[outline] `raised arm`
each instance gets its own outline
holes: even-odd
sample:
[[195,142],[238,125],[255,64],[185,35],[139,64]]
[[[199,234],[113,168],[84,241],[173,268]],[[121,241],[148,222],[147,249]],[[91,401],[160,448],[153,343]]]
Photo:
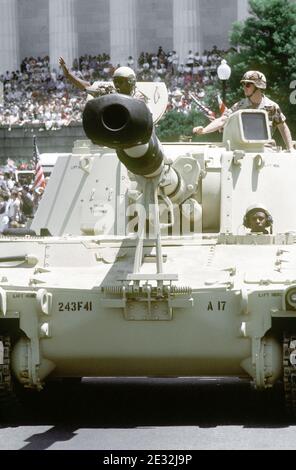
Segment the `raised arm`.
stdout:
[[61,67],[63,71],[64,75],[73,85],[82,90],[84,90],[92,85],[88,82],[78,78],[74,74],[70,72],[62,56],[59,59],[59,64]]

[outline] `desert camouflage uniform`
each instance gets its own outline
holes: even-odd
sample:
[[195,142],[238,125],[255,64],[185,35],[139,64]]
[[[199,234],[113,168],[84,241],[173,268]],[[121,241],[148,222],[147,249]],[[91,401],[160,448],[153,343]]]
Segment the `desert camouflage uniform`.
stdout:
[[272,133],[276,129],[277,125],[278,125],[286,121],[286,117],[285,117],[277,103],[271,100],[263,94],[261,102],[257,105],[255,105],[248,99],[250,98],[245,98],[236,103],[228,110],[223,114],[228,116],[234,112],[243,109],[263,109],[267,111],[269,120],[272,129]]

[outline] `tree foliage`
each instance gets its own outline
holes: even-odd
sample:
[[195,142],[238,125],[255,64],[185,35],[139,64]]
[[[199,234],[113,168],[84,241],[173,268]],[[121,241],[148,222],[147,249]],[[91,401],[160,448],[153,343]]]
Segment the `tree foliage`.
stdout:
[[[267,79],[267,96],[278,103],[286,117],[293,136],[296,140],[296,25],[296,4],[288,0],[249,0],[249,6],[250,16],[243,22],[235,22],[230,33],[231,50],[225,57],[232,70],[232,74],[227,84],[227,103],[229,107],[244,96],[240,81],[244,73],[248,70],[258,70],[264,73]],[[192,127],[199,125],[205,125],[209,122],[198,110],[194,109],[190,113],[184,114],[173,111],[166,113],[157,126],[157,134],[162,141],[176,141],[185,136],[197,141],[214,141],[221,140],[221,136],[218,132],[203,136],[192,136]],[[212,85],[205,87],[206,95],[205,104],[219,115],[216,96],[221,89],[221,84],[219,80]],[[274,137],[281,143],[281,138],[278,132]]]
[[157,135],[161,141],[171,142],[193,137],[192,136],[192,128],[197,125],[205,125],[205,120],[201,114],[194,110],[191,111],[187,114],[173,110],[166,113],[157,126],[156,131]]
[[199,111],[193,109],[187,114],[173,110],[166,113],[156,126],[156,133],[161,142],[190,141],[188,140],[197,141],[214,141],[221,140],[221,136],[217,133],[211,134],[209,140],[209,135],[199,136],[193,136],[192,131],[193,127],[201,125],[206,126],[210,121]]
[[296,4],[286,0],[249,0],[249,10],[251,15],[243,22],[234,22],[230,37],[231,44],[236,50],[229,53],[227,59],[232,69],[232,75],[229,82],[229,86],[232,91],[228,95],[228,101],[233,103],[242,97],[242,91],[238,85],[243,74],[248,70],[259,70],[267,76],[267,95],[279,104],[287,119],[288,124],[294,134],[296,133],[296,107],[290,101],[292,81],[296,79]]
[[[216,141],[221,141],[222,137],[220,133],[216,132],[209,135],[201,135],[197,136],[192,134],[193,127],[198,126],[205,126],[209,124],[209,120],[196,106],[194,102],[192,102],[192,108],[188,113],[178,112],[176,109],[165,113],[163,117],[157,125],[156,132],[159,139],[163,142],[170,142],[182,140],[189,140],[201,142]],[[217,83],[213,85],[208,85],[206,88],[206,95],[202,103],[217,115],[215,116],[219,118],[220,114],[217,99],[217,93],[222,90],[217,89],[218,84]]]

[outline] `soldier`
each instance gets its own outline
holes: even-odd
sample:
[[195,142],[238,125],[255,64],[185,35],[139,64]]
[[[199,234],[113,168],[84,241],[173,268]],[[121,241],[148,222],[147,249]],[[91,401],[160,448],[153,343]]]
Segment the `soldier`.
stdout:
[[269,234],[267,228],[271,227],[270,228],[270,233],[272,233],[272,226],[273,220],[270,214],[263,204],[253,204],[247,208],[245,215],[244,214],[243,224],[246,228],[250,228],[251,233],[256,233]]
[[114,86],[109,82],[104,82],[107,84],[102,84],[102,82],[94,82],[91,86],[91,82],[86,81],[79,78],[74,74],[70,72],[63,58],[60,56],[59,63],[63,70],[65,76],[72,84],[80,89],[86,91],[95,97],[101,96],[105,94],[118,92],[119,93],[131,96],[141,100],[145,101],[145,96],[140,91],[136,89],[136,76],[134,71],[129,67],[123,66],[116,69],[113,75],[113,82]]
[[135,73],[130,67],[124,66],[116,69],[113,75],[113,81],[115,88],[118,93],[127,94],[125,95],[134,96],[136,93],[136,77]]
[[210,124],[205,127],[199,126],[193,128],[193,133],[198,135],[210,133],[218,130],[222,128],[230,114],[240,109],[263,109],[267,111],[269,119],[271,122],[273,132],[277,128],[278,128],[288,151],[293,151],[293,144],[290,130],[286,123],[286,119],[278,104],[266,97],[263,92],[266,88],[267,84],[265,75],[258,71],[247,71],[244,75],[241,81],[244,90],[245,98],[236,103],[220,117],[211,122]]

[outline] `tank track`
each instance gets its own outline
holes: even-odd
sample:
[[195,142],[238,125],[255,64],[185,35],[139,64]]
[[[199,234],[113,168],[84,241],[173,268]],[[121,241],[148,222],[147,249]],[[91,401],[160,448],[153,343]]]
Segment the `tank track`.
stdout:
[[295,352],[296,354],[296,335],[292,335],[284,334],[283,341],[283,377],[284,385],[285,401],[287,412],[295,418],[296,416],[296,365],[292,365],[290,358],[292,353]]
[[4,349],[3,353],[4,359],[4,364],[0,364],[0,418],[9,419],[14,419],[19,415],[21,408],[20,402],[18,401],[17,397],[14,392],[13,383],[11,373],[10,363],[11,349],[11,341],[9,336],[0,336],[0,340],[3,344]]

